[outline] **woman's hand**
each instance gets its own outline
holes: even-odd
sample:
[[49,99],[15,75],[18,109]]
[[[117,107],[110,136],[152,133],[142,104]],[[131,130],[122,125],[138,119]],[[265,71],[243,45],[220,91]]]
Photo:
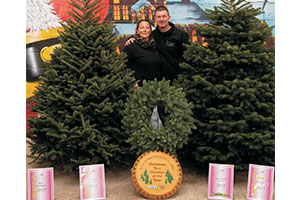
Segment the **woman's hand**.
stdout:
[[139,87],[138,83],[136,83],[135,88],[137,91],[139,88]]

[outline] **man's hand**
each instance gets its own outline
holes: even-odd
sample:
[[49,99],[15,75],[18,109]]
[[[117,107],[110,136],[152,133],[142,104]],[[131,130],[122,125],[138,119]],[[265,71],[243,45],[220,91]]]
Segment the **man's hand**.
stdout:
[[135,39],[136,38],[131,37],[133,38],[130,38],[126,41],[125,46],[127,46],[133,43],[134,43]]

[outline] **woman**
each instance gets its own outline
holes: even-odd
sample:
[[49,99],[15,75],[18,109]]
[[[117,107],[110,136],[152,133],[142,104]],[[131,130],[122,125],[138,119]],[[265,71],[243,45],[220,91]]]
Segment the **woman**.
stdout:
[[157,77],[157,80],[161,80],[162,59],[158,53],[155,46],[155,42],[151,33],[151,25],[149,21],[145,20],[142,20],[137,23],[136,32],[134,36],[136,42],[124,47],[124,52],[126,52],[128,61],[127,63],[128,67],[129,67],[135,71],[135,78],[139,81],[139,85],[141,85],[143,80],[153,80]]

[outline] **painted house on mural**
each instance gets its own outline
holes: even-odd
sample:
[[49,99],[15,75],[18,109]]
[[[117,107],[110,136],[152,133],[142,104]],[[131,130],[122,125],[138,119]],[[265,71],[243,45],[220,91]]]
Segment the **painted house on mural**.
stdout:
[[152,23],[154,20],[154,12],[155,8],[159,6],[166,5],[166,0],[126,0],[128,1],[120,0],[110,0],[109,5],[109,10],[108,14],[106,18],[106,21],[112,21],[115,23],[134,23],[142,19],[147,19],[151,21]]
[[105,20],[106,21],[115,23],[115,32],[119,38],[118,47],[122,49],[127,38],[129,36],[135,33],[136,26],[136,22],[142,19],[148,19],[154,26],[154,12],[157,7],[163,5],[167,7],[169,11],[171,16],[171,20],[175,25],[181,29],[185,30],[191,37],[192,41],[199,41],[199,37],[196,36],[196,33],[193,27],[195,23],[203,24],[208,22],[204,10],[199,7],[196,3],[189,0],[130,0],[126,1],[114,0],[110,0],[109,5],[109,9],[108,14]]
[[[147,19],[152,22],[154,29],[154,11],[158,6],[165,5],[169,10],[171,17],[171,21],[178,27],[186,31],[190,36],[190,40],[201,42],[202,38],[196,35],[194,28],[194,24],[205,24],[209,22],[204,11],[212,8],[221,4],[221,0],[102,0],[104,7],[100,14],[104,17],[98,22],[111,22],[115,24],[114,31],[118,37],[117,49],[122,50],[125,42],[129,36],[135,33],[136,26],[136,22],[141,19]],[[50,55],[55,45],[58,45],[58,30],[62,29],[59,23],[64,23],[70,16],[66,13],[73,7],[67,2],[70,0],[26,0],[27,4],[26,9],[27,14],[26,19],[26,87],[31,89],[26,90],[26,98],[33,97],[33,91],[37,84],[38,77],[43,74],[46,65],[51,59]],[[270,26],[275,25],[275,0],[248,0],[256,8],[261,8],[265,12],[257,17],[264,21]],[[273,47],[275,38],[275,28],[273,28],[273,35],[266,44]]]
[[159,6],[166,5],[166,0],[126,0],[128,1],[120,0],[109,0],[109,10],[105,21],[112,22],[116,25],[114,31],[119,37],[118,45],[122,50],[127,37],[135,33],[136,26],[136,22],[142,19],[147,19],[154,25],[154,12],[155,8]]

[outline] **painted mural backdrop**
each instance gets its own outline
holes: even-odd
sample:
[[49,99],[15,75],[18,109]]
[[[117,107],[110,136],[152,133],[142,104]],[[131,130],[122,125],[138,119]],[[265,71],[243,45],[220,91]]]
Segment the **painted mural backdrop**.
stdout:
[[[101,0],[105,7],[101,12],[102,17],[99,23],[106,22],[112,22],[116,25],[114,31],[118,37],[118,43],[117,50],[122,50],[127,37],[135,32],[136,22],[141,19],[147,19],[154,23],[154,11],[157,6],[164,5],[168,7],[171,17],[171,21],[179,27],[189,33],[193,41],[201,41],[195,34],[193,27],[195,23],[203,24],[209,22],[205,15],[205,9],[211,9],[215,6],[220,4],[221,0]],[[27,0],[26,39],[26,78],[27,82],[26,97],[29,98],[33,96],[34,89],[38,83],[38,78],[44,71],[47,64],[51,58],[50,54],[57,45],[59,45],[58,38],[59,36],[58,31],[63,31],[60,23],[64,23],[71,16],[66,12],[73,7],[68,4],[68,0]],[[256,7],[262,8],[265,12],[259,16],[260,20],[265,20],[272,27],[275,23],[275,0],[248,0]],[[275,35],[275,28],[272,33]]]

